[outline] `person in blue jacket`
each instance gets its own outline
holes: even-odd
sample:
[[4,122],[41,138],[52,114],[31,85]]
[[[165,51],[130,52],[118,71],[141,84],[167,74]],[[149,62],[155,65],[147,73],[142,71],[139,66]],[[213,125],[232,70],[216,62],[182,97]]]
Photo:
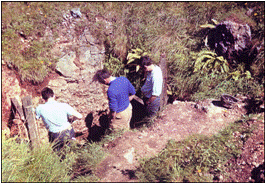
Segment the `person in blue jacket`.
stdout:
[[134,87],[126,77],[116,77],[112,76],[110,72],[106,69],[102,69],[102,70],[97,71],[96,75],[99,82],[109,86],[107,92],[107,97],[108,95],[110,114],[109,112],[110,128],[117,129],[130,129],[130,122],[132,115],[132,106],[130,102],[133,99],[136,92]]

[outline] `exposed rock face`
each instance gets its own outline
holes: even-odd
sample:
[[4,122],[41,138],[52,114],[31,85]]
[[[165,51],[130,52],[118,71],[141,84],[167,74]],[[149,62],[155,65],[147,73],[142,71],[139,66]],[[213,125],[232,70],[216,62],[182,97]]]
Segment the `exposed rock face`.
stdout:
[[[102,64],[105,58],[105,49],[103,45],[101,45],[97,38],[93,37],[86,25],[87,20],[86,16],[82,16],[81,12],[77,9],[73,9],[64,15],[64,21],[59,29],[59,37],[56,41],[54,48],[51,50],[53,55],[58,58],[58,62],[56,66],[56,70],[61,76],[51,79],[45,86],[44,84],[40,85],[37,93],[40,93],[41,89],[46,86],[51,88],[54,90],[57,101],[67,103],[73,107],[84,116],[83,120],[74,120],[73,127],[78,135],[89,133],[89,128],[93,123],[99,125],[99,118],[108,108],[108,102],[106,92],[107,87],[93,80],[97,70],[102,69]],[[43,102],[40,95],[36,96],[36,90],[34,94],[30,91],[26,92],[22,89],[16,77],[10,78],[10,74],[6,74],[2,80],[6,87],[4,90],[4,103],[8,105],[3,107],[6,113],[4,115],[6,123],[8,121],[10,109],[11,108],[10,99],[17,96],[19,101],[23,96],[32,95],[33,107],[35,108]],[[38,119],[40,139],[48,142],[47,132],[41,120]],[[54,40],[53,34],[47,26],[47,34],[41,39]],[[24,126],[23,122],[15,121],[21,123],[12,123],[16,125],[13,129],[20,130],[19,128]],[[20,134],[19,131],[12,131],[16,134]],[[23,95],[21,92],[23,90]]]
[[105,49],[103,45],[99,45],[97,38],[94,38],[85,26],[84,29],[80,29],[77,35],[77,24],[81,25],[82,24],[86,25],[85,22],[88,21],[85,16],[81,16],[80,12],[73,13],[73,9],[70,14],[64,15],[65,21],[62,25],[61,32],[62,37],[57,42],[56,46],[53,50],[55,55],[59,56],[59,62],[57,63],[56,70],[60,73],[61,77],[50,81],[47,87],[51,87],[54,91],[58,101],[67,103],[83,114],[84,118],[92,114],[94,118],[89,118],[91,122],[86,122],[84,120],[76,120],[73,124],[75,131],[84,133],[88,132],[88,127],[93,122],[98,125],[99,113],[108,109],[108,103],[107,98],[105,95],[105,87],[94,80],[94,76],[97,70],[101,69],[105,56]]
[[233,60],[244,62],[248,62],[253,59],[254,59],[254,54],[256,53],[256,49],[252,48],[251,41],[251,31],[250,27],[246,24],[241,24],[231,21],[224,21],[223,23],[217,24],[215,28],[210,30],[208,34],[208,44],[212,50],[214,48],[217,54],[225,57],[229,62],[233,62]]

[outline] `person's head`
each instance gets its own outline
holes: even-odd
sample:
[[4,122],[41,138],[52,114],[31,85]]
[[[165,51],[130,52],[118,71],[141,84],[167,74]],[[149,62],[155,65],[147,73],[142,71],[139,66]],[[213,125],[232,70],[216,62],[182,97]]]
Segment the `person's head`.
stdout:
[[54,97],[54,93],[53,90],[47,87],[45,87],[41,92],[42,97],[46,102],[49,98],[53,98]]
[[111,77],[111,73],[106,69],[101,69],[103,70],[98,70],[96,74],[97,80],[101,83],[105,84],[109,84],[110,81],[109,80]]
[[142,56],[140,59],[140,65],[143,69],[144,68],[145,71],[152,71],[153,68],[152,67],[154,63],[148,56]]

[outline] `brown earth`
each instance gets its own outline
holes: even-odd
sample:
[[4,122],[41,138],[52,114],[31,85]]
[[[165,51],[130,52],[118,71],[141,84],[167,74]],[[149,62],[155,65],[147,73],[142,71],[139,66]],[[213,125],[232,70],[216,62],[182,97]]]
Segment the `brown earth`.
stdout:
[[[101,179],[100,182],[139,182],[135,176],[135,171],[138,166],[138,159],[146,157],[147,158],[151,157],[159,153],[166,145],[169,139],[173,139],[179,141],[195,133],[199,134],[210,135],[216,133],[231,122],[238,120],[243,115],[247,113],[243,103],[239,103],[230,110],[220,106],[218,99],[211,99],[200,102],[183,102],[179,101],[174,104],[169,104],[160,114],[151,127],[147,128],[139,128],[135,127],[132,131],[128,131],[119,137],[103,146],[108,153],[106,157],[99,165],[96,171],[96,175]],[[221,176],[214,178],[214,181],[223,182],[264,182],[264,174],[265,169],[264,160],[264,120],[254,119],[248,123],[258,124],[259,128],[255,130],[251,137],[248,138],[243,147],[241,158],[233,158],[226,164],[234,166],[228,168],[228,177]],[[8,98],[14,95],[20,95],[24,93],[35,95],[39,95],[40,91],[46,84],[49,79],[56,77],[56,74],[49,76],[43,84],[34,86],[29,83],[18,84],[23,88],[18,92],[15,91],[10,94],[10,90],[13,90],[10,85],[10,76],[15,75],[4,68],[1,69],[3,75],[3,69],[7,70],[5,74],[2,78],[2,129],[6,129],[6,125],[10,112]],[[100,127],[100,125],[93,125],[89,131],[91,138],[98,133],[93,131],[95,127]],[[143,110],[136,111],[136,105],[133,101],[134,115],[135,119]],[[264,117],[264,112],[261,113]]]
[[[125,132],[122,136],[112,141],[104,146],[109,153],[99,166],[97,170],[97,175],[101,178],[101,182],[138,182],[135,176],[135,171],[138,165],[138,159],[146,157],[147,158],[151,157],[159,153],[171,138],[177,141],[181,140],[193,134],[198,134],[211,135],[216,133],[231,122],[238,120],[245,112],[244,104],[240,104],[232,109],[227,109],[223,107],[220,107],[218,101],[212,100],[208,100],[199,103],[191,102],[178,102],[178,104],[169,104],[162,112],[160,116],[150,128],[134,131]],[[249,158],[251,161],[237,170],[233,169],[228,171],[230,173],[229,177],[230,181],[223,181],[222,176],[218,179],[214,177],[214,180],[221,180],[218,182],[245,182],[256,181],[250,177],[252,177],[252,170],[262,163],[264,167],[264,123],[255,120],[251,123],[257,123],[261,126],[254,135],[246,143],[243,149],[243,158],[229,161],[238,163]],[[260,155],[254,158],[254,154]],[[254,145],[257,149],[254,151]],[[253,165],[255,161],[257,165]]]

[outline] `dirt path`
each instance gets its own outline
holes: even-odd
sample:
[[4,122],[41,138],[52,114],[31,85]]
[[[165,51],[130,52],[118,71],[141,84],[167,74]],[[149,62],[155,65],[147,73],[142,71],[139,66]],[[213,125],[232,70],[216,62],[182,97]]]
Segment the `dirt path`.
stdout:
[[210,135],[219,131],[227,124],[240,118],[242,114],[246,114],[242,104],[240,104],[232,109],[228,109],[214,105],[216,101],[210,100],[197,104],[194,102],[179,102],[176,104],[167,105],[165,109],[161,114],[160,118],[156,120],[153,126],[142,131],[138,130],[125,132],[122,136],[104,146],[108,151],[108,156],[102,161],[97,170],[97,176],[101,178],[101,182],[138,182],[134,176],[134,171],[138,165],[138,159],[146,157],[151,157],[159,153],[167,144],[168,140],[173,139],[177,141],[181,140],[195,133],[199,134]]

